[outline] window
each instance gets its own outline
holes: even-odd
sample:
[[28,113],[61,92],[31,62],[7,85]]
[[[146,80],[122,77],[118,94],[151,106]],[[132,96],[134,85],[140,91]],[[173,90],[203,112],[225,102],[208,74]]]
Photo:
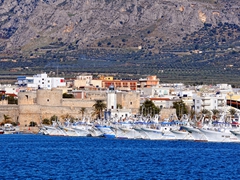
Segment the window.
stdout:
[[199,109],[199,106],[197,106],[197,109]]
[[132,105],[132,102],[130,102],[130,105]]
[[49,102],[49,99],[47,99],[47,102]]

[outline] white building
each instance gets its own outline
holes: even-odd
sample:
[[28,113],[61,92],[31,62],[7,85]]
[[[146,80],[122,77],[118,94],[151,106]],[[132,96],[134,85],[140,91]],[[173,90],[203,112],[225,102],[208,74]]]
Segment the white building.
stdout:
[[19,88],[17,86],[9,84],[7,84],[1,85],[0,83],[0,90],[6,91],[4,92],[7,94],[13,94],[17,95],[19,91]]
[[141,94],[146,96],[155,97],[159,97],[166,96],[170,95],[170,87],[169,87],[153,86],[152,87],[146,88],[142,88]]
[[19,86],[22,86],[34,89],[50,89],[60,87],[64,87],[66,86],[66,82],[65,82],[64,78],[60,77],[48,77],[46,73],[41,73],[43,74],[39,74],[35,75],[32,77],[21,76],[17,78],[17,83],[15,83]]
[[214,109],[220,110],[224,110],[224,109],[226,106],[226,95],[222,94],[204,94],[200,96],[196,95],[194,95],[193,98],[194,106],[193,104],[196,113],[198,113],[205,109],[210,111]]
[[173,100],[169,98],[159,97],[155,98],[150,98],[150,99],[155,105],[157,107],[161,109],[164,108],[171,108],[173,105]]

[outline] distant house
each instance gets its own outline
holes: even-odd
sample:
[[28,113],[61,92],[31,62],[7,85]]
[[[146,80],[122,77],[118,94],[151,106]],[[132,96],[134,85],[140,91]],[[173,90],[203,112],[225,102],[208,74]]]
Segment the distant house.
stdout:
[[64,78],[60,77],[48,77],[46,73],[41,73],[43,74],[39,74],[32,76],[34,77],[19,76],[17,79],[17,83],[15,83],[19,86],[23,86],[28,88],[37,89],[50,89],[60,87],[64,87],[66,86],[66,82],[65,82]]
[[135,90],[133,91],[137,90],[137,80],[102,80],[102,87],[105,88],[109,88],[110,86],[114,86],[116,90]]
[[142,88],[146,87],[148,88],[154,86],[159,85],[159,83],[160,79],[158,78],[156,77],[158,76],[148,76],[147,78],[143,78],[139,79],[139,86],[137,87]]
[[153,97],[155,98],[150,98],[150,99],[155,105],[156,106],[160,108],[171,108],[173,106],[173,102],[170,98],[158,97]]

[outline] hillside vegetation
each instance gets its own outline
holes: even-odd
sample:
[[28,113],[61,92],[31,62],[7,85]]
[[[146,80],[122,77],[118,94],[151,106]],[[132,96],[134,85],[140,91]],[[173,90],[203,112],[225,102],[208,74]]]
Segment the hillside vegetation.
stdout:
[[240,48],[240,0],[168,0],[162,1],[148,0],[95,0],[83,1],[73,0],[69,1],[63,0],[0,0],[0,74],[34,74],[42,71],[59,73],[61,75],[70,77],[82,72],[114,74],[116,78],[136,78],[148,75],[155,74],[159,76],[162,82],[183,82],[192,84],[213,83],[230,83],[236,86],[240,86],[238,78],[240,74],[239,54]]

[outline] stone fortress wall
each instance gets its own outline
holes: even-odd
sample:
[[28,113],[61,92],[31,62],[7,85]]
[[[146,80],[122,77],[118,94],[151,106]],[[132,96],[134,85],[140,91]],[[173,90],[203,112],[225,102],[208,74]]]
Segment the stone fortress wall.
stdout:
[[123,109],[132,109],[132,113],[135,114],[139,113],[140,101],[140,93],[132,92],[117,92],[117,100],[118,104],[121,104]]
[[[91,111],[92,107],[95,102],[94,100],[69,99],[63,99],[62,96],[62,91],[58,89],[46,90],[41,89],[34,92],[20,92],[19,95],[19,106],[18,104],[19,112],[19,118],[20,126],[28,126],[32,120],[38,124],[41,124],[41,122],[44,118],[48,118],[49,119],[54,115],[58,116],[60,118],[60,117],[68,114],[76,118],[80,118],[82,115],[80,111],[82,107],[86,108],[85,116],[90,116]],[[64,119],[59,119],[59,120],[63,120]]]
[[[40,125],[42,120],[45,118],[51,119],[49,118],[55,115],[59,117],[69,114],[75,118],[80,118],[81,120],[82,115],[80,111],[82,107],[86,108],[85,116],[90,116],[92,114],[93,108],[92,108],[94,104],[96,99],[100,99],[106,101],[107,96],[107,92],[90,92],[86,93],[85,99],[78,99],[76,98],[72,99],[62,98],[62,90],[56,89],[48,90],[38,89],[40,90],[29,92],[19,92],[18,97],[18,105],[0,105],[0,121],[3,120],[3,114],[9,115],[13,121],[18,121],[20,124],[20,128],[25,129],[29,126],[30,122],[33,121]],[[122,105],[123,109],[132,109],[133,114],[137,114],[139,110],[140,100],[139,93],[129,92],[117,92],[117,103]],[[59,120],[63,121],[63,119],[59,119]]]

